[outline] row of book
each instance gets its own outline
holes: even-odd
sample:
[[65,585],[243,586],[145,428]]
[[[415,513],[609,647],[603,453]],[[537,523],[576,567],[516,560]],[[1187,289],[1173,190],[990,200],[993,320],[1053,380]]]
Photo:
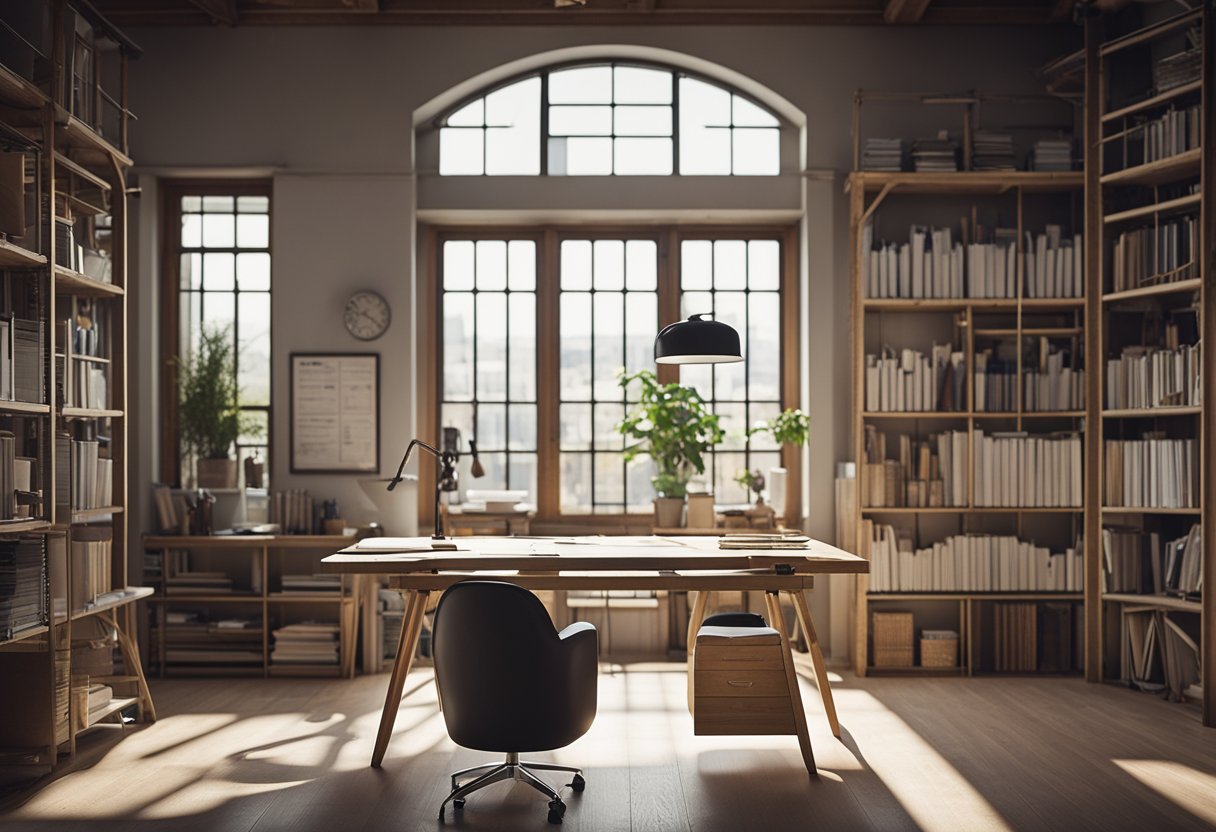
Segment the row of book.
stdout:
[[25,630],[47,624],[49,607],[45,539],[42,535],[0,539],[0,639],[8,639]]
[[1200,637],[1194,617],[1179,613],[1134,607],[1122,611],[1123,639],[1121,678],[1127,683],[1144,691],[1163,694],[1172,701],[1202,698],[1199,646]]
[[62,382],[60,396],[62,405],[98,409],[108,408],[106,361],[101,355],[102,347],[97,317],[79,315],[76,317],[87,321],[87,326],[82,326],[78,319],[59,321],[56,331],[56,355],[57,371]]
[[1074,671],[1073,638],[1074,605],[1062,603],[1001,602],[993,604],[993,669],[997,672],[1033,672],[1064,673]]
[[71,608],[74,613],[91,609],[101,597],[112,591],[113,581],[111,568],[113,531],[110,526],[103,525],[91,526],[82,525],[73,527],[69,553],[71,565]]
[[1142,158],[1144,163],[1149,163],[1182,153],[1200,146],[1202,130],[1202,118],[1201,109],[1198,105],[1179,109],[1172,107],[1160,116],[1142,123],[1139,134],[1132,134],[1137,144],[1142,144],[1143,151]]
[[888,525],[874,523],[871,536],[870,592],[1009,592],[1026,591],[1049,592],[1081,592],[1084,584],[1083,549],[1079,544],[1060,553],[1013,536],[977,534],[954,535],[925,547],[915,547],[911,538]]
[[1158,283],[1179,281],[1198,277],[1200,225],[1196,216],[1183,216],[1162,221],[1155,225],[1123,231],[1115,239],[1111,255],[1110,282],[1111,291],[1120,292]]
[[862,229],[861,283],[867,298],[983,298],[1012,299],[1018,297],[1019,275],[1023,278],[1023,296],[1033,298],[1078,298],[1084,295],[1083,266],[1083,235],[1075,234],[1069,239],[1058,224],[1049,224],[1039,233],[1025,232],[1023,256],[1017,251],[1017,233],[1015,229],[995,229],[991,241],[962,243],[955,240],[953,229],[912,225],[907,243],[874,240],[872,223]]
[[976,131],[972,138],[972,168],[977,171],[1016,171],[1016,156],[1014,152],[1012,134],[987,131]]
[[108,253],[84,245],[80,240],[75,229],[75,221],[70,217],[56,216],[55,230],[56,234],[56,264],[101,282],[110,283],[113,275],[112,260]]
[[178,664],[206,664],[261,665],[263,658],[263,631],[260,618],[235,616],[209,620],[201,613],[194,611],[169,610],[165,612],[165,625],[163,634],[166,662]]
[[1177,406],[1198,406],[1200,402],[1200,388],[1202,363],[1201,344],[1179,346],[1175,349],[1165,349],[1149,346],[1126,346],[1118,357],[1108,359],[1106,366],[1106,407],[1110,409],[1136,409]]
[[1121,440],[1104,440],[1104,506],[1113,507],[1193,508],[1198,506],[1199,482],[1198,440],[1189,438],[1170,439],[1158,432],[1148,432],[1141,439]]
[[927,439],[915,441],[905,433],[897,436],[898,447],[896,459],[888,459],[888,437],[871,424],[865,427],[865,445],[861,489],[865,505],[869,507],[943,507],[967,505],[967,478],[966,467],[968,434],[964,431],[949,431],[931,435]]
[[1196,522],[1186,534],[1173,540],[1163,541],[1161,533],[1133,527],[1106,527],[1102,529],[1103,552],[1103,579],[1105,592],[1184,596],[1198,596],[1202,590],[1202,548],[1201,527]]
[[17,456],[17,439],[13,432],[6,430],[0,430],[0,520],[7,520],[31,517],[41,501],[40,492],[35,490],[36,462],[33,458]]
[[42,363],[44,355],[44,326],[42,321],[28,320],[11,316],[0,320],[0,399],[41,404],[46,403],[45,376]]
[[984,507],[1079,507],[1083,500],[1081,452],[1081,437],[1075,433],[1034,436],[1021,432],[1001,432],[988,435],[977,429],[975,437],[974,482],[974,505]]
[[71,503],[73,511],[106,507],[112,505],[113,460],[100,455],[101,446],[98,440],[79,440],[73,439],[70,446],[71,460]]
[[340,593],[342,588],[341,575],[333,574],[284,574],[281,579],[282,593]]
[[940,411],[954,411],[965,409],[965,355],[950,344],[935,344],[928,355],[917,350],[903,349],[897,353],[889,348],[881,355],[866,355],[865,392],[866,412]]
[[314,499],[307,490],[297,489],[273,492],[270,497],[268,509],[268,522],[279,526],[282,534],[314,534],[318,525]]
[[[896,172],[913,170],[919,172],[950,172],[959,170],[959,144],[943,135],[936,138],[910,141],[902,138],[880,137],[867,137],[863,143],[860,164],[863,171]],[[989,131],[977,131],[972,138],[972,168],[976,171],[1012,171],[1018,169],[1012,134]],[[1026,169],[1040,171],[1069,171],[1075,168],[1073,143],[1070,138],[1041,138],[1036,140],[1026,162]]]
[[1032,170],[1051,172],[1071,171],[1077,167],[1074,152],[1073,142],[1071,138],[1042,138],[1035,141],[1028,168]]
[[[1084,408],[1085,372],[1071,366],[1074,361],[1070,351],[1059,347],[1045,337],[1040,339],[1038,367],[1022,368],[1022,410],[1029,412],[1049,412],[1078,410]],[[975,352],[974,395],[974,410],[978,412],[1010,412],[1018,409],[1018,368],[1016,358],[998,357],[997,351],[988,349]]]
[[271,657],[271,665],[337,665],[339,661],[339,626],[335,623],[304,622],[287,625],[274,630]]

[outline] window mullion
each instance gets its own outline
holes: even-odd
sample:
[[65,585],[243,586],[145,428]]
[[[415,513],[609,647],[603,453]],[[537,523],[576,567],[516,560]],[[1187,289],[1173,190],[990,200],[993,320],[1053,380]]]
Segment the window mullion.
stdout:
[[537,260],[537,466],[537,507],[540,518],[556,518],[560,513],[560,449],[559,445],[560,405],[559,260],[557,231],[549,227],[542,232]]

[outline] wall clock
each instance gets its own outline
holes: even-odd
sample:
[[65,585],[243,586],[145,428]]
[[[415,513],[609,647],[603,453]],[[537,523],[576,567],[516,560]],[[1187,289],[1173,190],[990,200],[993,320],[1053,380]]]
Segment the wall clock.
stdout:
[[387,329],[391,320],[391,310],[386,300],[377,292],[365,290],[352,294],[346,303],[344,313],[344,323],[349,333],[357,339],[369,341],[379,338]]

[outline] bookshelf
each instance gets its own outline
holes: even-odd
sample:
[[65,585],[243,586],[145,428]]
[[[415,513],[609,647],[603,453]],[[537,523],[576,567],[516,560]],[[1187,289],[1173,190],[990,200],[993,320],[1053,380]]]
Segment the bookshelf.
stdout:
[[299,535],[152,536],[144,538],[146,582],[154,585],[150,662],[160,675],[342,676],[354,677],[359,630],[359,607],[367,591],[360,576],[316,575],[321,558],[355,542],[355,536]]
[[[978,124],[981,103],[1028,104],[1060,114],[1061,132],[1072,133],[1076,111],[1066,101],[969,94],[858,93],[854,113],[855,167],[866,163],[860,108],[872,101],[927,107],[941,104],[961,110],[957,170],[855,170],[846,181],[852,238],[853,432],[858,494],[852,519],[861,551],[872,560],[870,576],[859,576],[853,626],[854,670],[859,674],[947,676],[1000,672],[1072,673],[1079,670],[1085,560],[1079,541],[1085,509],[1082,470],[1086,404],[1085,316],[1089,298],[1083,278],[1083,173],[1077,170],[1011,170],[1017,157],[1037,154],[1040,139],[1028,131],[1003,146],[1004,164],[985,163],[975,139],[993,133]],[[876,666],[876,613],[913,614],[913,666]],[[960,645],[954,667],[924,666],[915,647],[927,630],[956,631]],[[1049,488],[1048,464],[1070,472],[1067,491]]]
[[[0,570],[16,569],[23,588],[19,602],[34,612],[0,631],[0,764],[51,770],[75,752],[78,735],[99,725],[156,719],[136,638],[136,603],[152,594],[149,588],[127,586],[126,334],[128,121],[126,64],[140,49],[86,2],[48,0],[42,24],[0,9],[0,20],[17,27],[19,36],[0,57],[0,153],[6,194],[16,194],[0,208],[0,488],[6,494],[0,514]],[[65,355],[62,339],[88,331],[87,374]],[[81,378],[94,398],[78,407],[72,397]]]
[[1175,16],[1134,8],[1088,19],[1086,26],[1086,187],[1088,292],[1101,301],[1091,307],[1086,349],[1108,368],[1103,377],[1091,379],[1089,402],[1091,480],[1087,516],[1086,676],[1091,681],[1119,682],[1174,700],[1199,700],[1205,725],[1216,726],[1216,639],[1212,638],[1213,592],[1199,593],[1198,580],[1210,587],[1216,572],[1216,527],[1211,516],[1216,469],[1210,444],[1216,424],[1216,365],[1202,356],[1199,344],[1211,344],[1216,333],[1213,286],[1216,207],[1216,164],[1212,80],[1215,76],[1211,2],[1204,2]]

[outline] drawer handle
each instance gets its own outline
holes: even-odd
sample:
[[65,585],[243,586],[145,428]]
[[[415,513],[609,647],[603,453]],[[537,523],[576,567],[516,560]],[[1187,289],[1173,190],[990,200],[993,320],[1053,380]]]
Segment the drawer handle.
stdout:
[[752,687],[755,683],[751,681],[735,680],[728,680],[727,685],[734,687]]

